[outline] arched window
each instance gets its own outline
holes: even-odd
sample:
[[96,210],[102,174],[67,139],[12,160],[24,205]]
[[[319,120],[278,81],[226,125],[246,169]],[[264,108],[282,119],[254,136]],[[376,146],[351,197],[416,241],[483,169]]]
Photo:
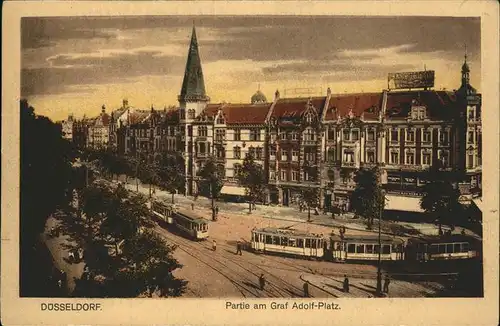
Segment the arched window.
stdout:
[[188,119],[194,119],[195,117],[195,110],[193,109],[189,109],[188,112]]

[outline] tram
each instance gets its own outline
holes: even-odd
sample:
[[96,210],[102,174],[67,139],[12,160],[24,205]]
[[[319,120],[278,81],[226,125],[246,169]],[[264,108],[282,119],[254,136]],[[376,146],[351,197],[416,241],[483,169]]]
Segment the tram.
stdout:
[[454,234],[453,235],[441,236],[430,236],[408,239],[407,252],[409,259],[424,262],[433,261],[456,260],[468,260],[479,256],[480,250],[480,242],[476,239],[470,236]]
[[209,228],[208,221],[198,214],[189,210],[177,209],[172,212],[172,224],[181,231],[194,239],[198,240],[202,240],[208,238],[209,232]]
[[175,204],[168,204],[153,200],[151,203],[151,210],[154,216],[155,216],[163,222],[167,223],[168,225],[173,224],[173,216],[172,218],[173,213],[176,209],[176,208]]
[[[380,248],[378,235],[353,235],[341,237],[336,235],[333,235],[329,237],[330,243],[328,255],[330,259],[336,262],[363,261],[378,261]],[[404,260],[404,240],[386,235],[382,235],[380,239],[381,248],[380,259],[384,261],[399,261]]]
[[324,240],[322,235],[314,234],[292,229],[266,228],[252,229],[251,247],[254,251],[261,252],[271,252],[291,255],[303,257],[322,258],[324,254]]

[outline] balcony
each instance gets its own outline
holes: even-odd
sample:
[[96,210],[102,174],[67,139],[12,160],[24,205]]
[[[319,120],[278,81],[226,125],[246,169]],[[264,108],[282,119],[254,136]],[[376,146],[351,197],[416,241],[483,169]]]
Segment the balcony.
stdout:
[[213,142],[215,143],[213,144],[222,145],[226,145],[227,143],[227,142],[226,138],[215,138]]
[[348,162],[342,161],[341,166],[341,167],[346,168],[355,168],[355,169],[359,168],[359,165],[355,162]]
[[303,140],[302,143],[303,146],[313,146],[317,145],[317,140]]

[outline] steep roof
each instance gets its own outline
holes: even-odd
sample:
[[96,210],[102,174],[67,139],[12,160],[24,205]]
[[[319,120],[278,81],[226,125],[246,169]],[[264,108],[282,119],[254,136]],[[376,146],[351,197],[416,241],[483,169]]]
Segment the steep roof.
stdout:
[[382,109],[383,93],[356,93],[354,94],[333,94],[330,99],[326,114],[325,115],[325,120],[336,120],[338,114],[342,118],[349,114],[352,109],[353,116],[359,117],[363,114],[365,119],[377,119],[380,111]]
[[150,112],[140,111],[133,111],[135,112],[130,112],[129,117],[130,125],[139,124],[143,123],[149,116],[150,114]]
[[415,91],[393,92],[388,93],[387,97],[386,112],[386,117],[389,119],[399,119],[408,117],[413,102],[417,105],[422,105],[427,107],[427,115],[430,119],[447,120],[452,118],[456,113],[456,107],[457,99],[454,93],[446,91],[425,90],[423,91]]
[[326,99],[326,97],[312,97],[310,98],[290,98],[278,99],[274,107],[271,117],[279,118],[286,117],[298,117],[307,110],[307,104],[310,99],[312,105],[318,110],[318,114],[321,115]]
[[198,100],[207,100],[200,56],[199,57],[199,53],[195,27],[193,26],[192,34],[191,39],[186,65],[185,72],[180,94],[179,99],[183,101]]
[[243,103],[233,104],[229,104],[223,103],[221,104],[209,104],[205,109],[204,113],[214,118],[220,108],[223,112],[226,124],[264,124],[268,113],[272,103],[249,104]]

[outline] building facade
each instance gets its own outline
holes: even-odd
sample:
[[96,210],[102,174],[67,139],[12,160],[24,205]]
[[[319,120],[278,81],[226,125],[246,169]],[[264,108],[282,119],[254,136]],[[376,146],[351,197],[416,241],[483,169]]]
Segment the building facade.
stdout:
[[389,210],[419,210],[422,187],[431,180],[426,179],[428,169],[439,164],[443,170],[456,172],[459,177],[458,185],[464,202],[481,196],[481,96],[470,84],[470,71],[466,57],[461,72],[461,87],[455,91],[424,89],[393,90],[389,89],[378,92],[353,94],[334,94],[329,88],[324,95],[312,97],[281,98],[278,89],[272,101],[268,101],[260,89],[251,97],[250,103],[224,103],[212,104],[206,92],[195,27],[193,27],[184,76],[178,100],[178,108],[160,111],[131,109],[125,100],[121,108],[111,115],[110,123],[104,124],[104,109],[100,117],[88,131],[89,145],[106,144],[105,140],[97,141],[99,132],[104,140],[105,126],[109,125],[109,145],[126,155],[135,155],[139,152],[158,153],[169,151],[181,152],[185,160],[186,195],[196,194],[199,174],[209,156],[213,156],[225,172],[225,184],[221,193],[240,197],[245,193],[237,184],[236,175],[246,155],[251,153],[264,168],[268,177],[268,193],[265,201],[286,206],[297,205],[302,189],[316,187],[320,195],[320,206],[327,209],[333,206],[349,211],[350,207],[349,198],[355,187],[354,174],[359,168],[377,166],[381,168],[387,194]]

